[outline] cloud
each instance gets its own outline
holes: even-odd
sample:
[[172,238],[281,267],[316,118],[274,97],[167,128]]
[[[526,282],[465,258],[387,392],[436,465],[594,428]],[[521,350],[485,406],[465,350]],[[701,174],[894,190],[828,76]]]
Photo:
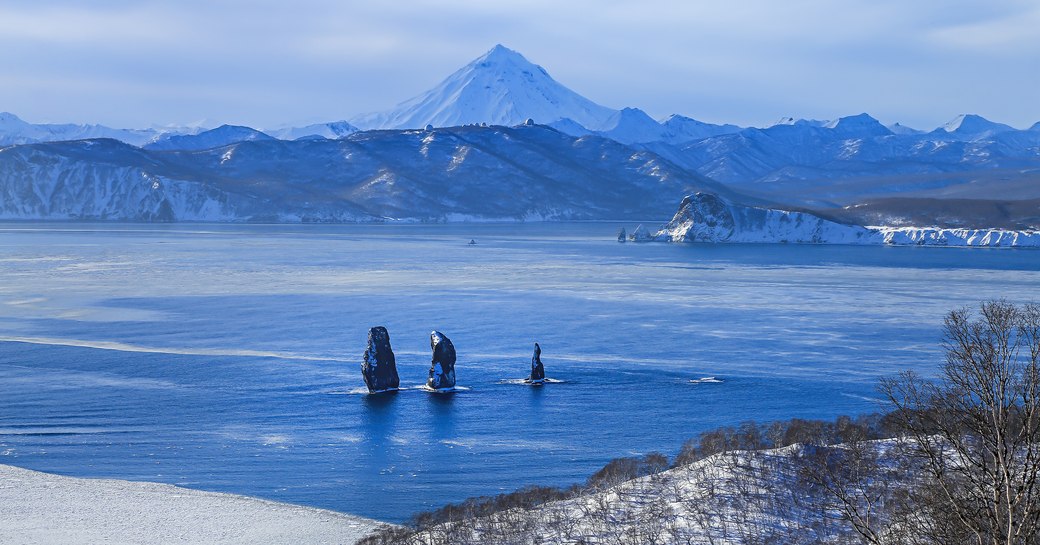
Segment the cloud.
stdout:
[[0,46],[9,53],[0,58],[0,107],[32,120],[100,122],[131,127],[205,118],[264,127],[296,120],[332,120],[389,107],[419,93],[495,44],[504,43],[545,67],[558,80],[590,98],[613,107],[638,106],[659,117],[676,111],[711,121],[764,124],[782,115],[827,117],[867,111],[883,119],[931,127],[959,113],[973,111],[1024,127],[1040,118],[1040,108],[1027,90],[1040,86],[1037,58],[1040,47],[1040,9],[1031,1],[897,0],[702,0],[695,2],[648,0],[639,3],[611,0],[481,2],[457,0],[396,2],[231,0],[164,2],[99,1],[90,3],[43,0],[0,7]]

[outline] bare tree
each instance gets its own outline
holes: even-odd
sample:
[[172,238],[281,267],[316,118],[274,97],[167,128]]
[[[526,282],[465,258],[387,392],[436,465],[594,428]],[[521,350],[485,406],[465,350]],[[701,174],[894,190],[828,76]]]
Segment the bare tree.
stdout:
[[978,545],[1031,545],[1040,541],[1040,339],[1040,305],[1017,306],[1004,300],[983,303],[977,313],[967,308],[948,313],[943,332],[946,361],[939,381],[927,381],[911,372],[882,382],[881,389],[893,407],[895,418],[924,471],[919,489],[933,494],[915,493],[919,517],[931,513],[937,516],[920,524],[934,534],[929,541],[940,543],[974,543]]

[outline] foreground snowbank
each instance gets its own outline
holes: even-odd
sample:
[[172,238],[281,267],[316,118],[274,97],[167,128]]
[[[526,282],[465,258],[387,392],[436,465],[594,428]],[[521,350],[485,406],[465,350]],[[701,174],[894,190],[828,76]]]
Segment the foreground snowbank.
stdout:
[[739,205],[711,193],[698,193],[684,198],[678,210],[670,222],[654,235],[655,240],[668,240],[676,242],[874,244],[948,246],[1022,247],[1040,247],[1040,231],[1011,231],[995,229],[957,229],[902,227],[867,227],[834,222],[808,212],[799,212]]
[[377,521],[330,511],[272,502],[248,497],[199,491],[163,484],[114,480],[72,478],[0,465],[0,509],[3,513],[1,542],[49,544],[100,543],[167,544],[240,544],[321,543],[352,544],[378,526]]
[[[859,541],[852,525],[848,523],[833,493],[809,475],[823,467],[856,467],[856,476],[871,476],[855,483],[845,474],[841,483],[831,480],[827,484],[842,486],[850,502],[890,500],[895,490],[905,489],[907,476],[914,473],[897,463],[898,442],[894,440],[874,440],[851,445],[815,446],[799,444],[768,450],[736,450],[715,454],[691,463],[643,477],[600,488],[569,499],[544,503],[531,509],[515,508],[476,518],[458,517],[392,542],[410,545],[483,545],[487,543],[550,543],[564,545],[609,543],[629,545],[709,543],[717,545],[742,545],[750,543],[851,543]],[[865,466],[875,463],[877,468],[866,471]]]

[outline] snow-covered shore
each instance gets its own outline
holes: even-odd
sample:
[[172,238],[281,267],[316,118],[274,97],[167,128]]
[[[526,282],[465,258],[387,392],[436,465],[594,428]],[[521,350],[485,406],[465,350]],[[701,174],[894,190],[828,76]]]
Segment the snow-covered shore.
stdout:
[[1040,231],[1015,231],[999,229],[957,229],[934,227],[861,226],[835,222],[810,213],[741,205],[710,193],[701,192],[685,197],[671,221],[655,234],[645,239],[677,242],[838,244],[988,247],[1040,247]]
[[71,478],[0,464],[0,543],[39,544],[200,544],[278,544],[304,543],[353,544],[381,524],[377,521],[331,511],[274,502],[249,497],[187,489],[165,484],[116,480]]

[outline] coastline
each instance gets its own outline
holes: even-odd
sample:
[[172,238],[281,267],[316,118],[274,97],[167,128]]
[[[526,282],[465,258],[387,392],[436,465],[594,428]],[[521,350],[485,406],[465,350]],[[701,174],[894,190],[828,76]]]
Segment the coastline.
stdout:
[[383,524],[379,521],[333,511],[276,502],[245,496],[196,490],[165,484],[107,479],[74,478],[0,464],[0,508],[4,513],[0,542],[44,544],[58,543],[183,544],[197,543],[220,544],[276,544],[307,543],[352,544]]

